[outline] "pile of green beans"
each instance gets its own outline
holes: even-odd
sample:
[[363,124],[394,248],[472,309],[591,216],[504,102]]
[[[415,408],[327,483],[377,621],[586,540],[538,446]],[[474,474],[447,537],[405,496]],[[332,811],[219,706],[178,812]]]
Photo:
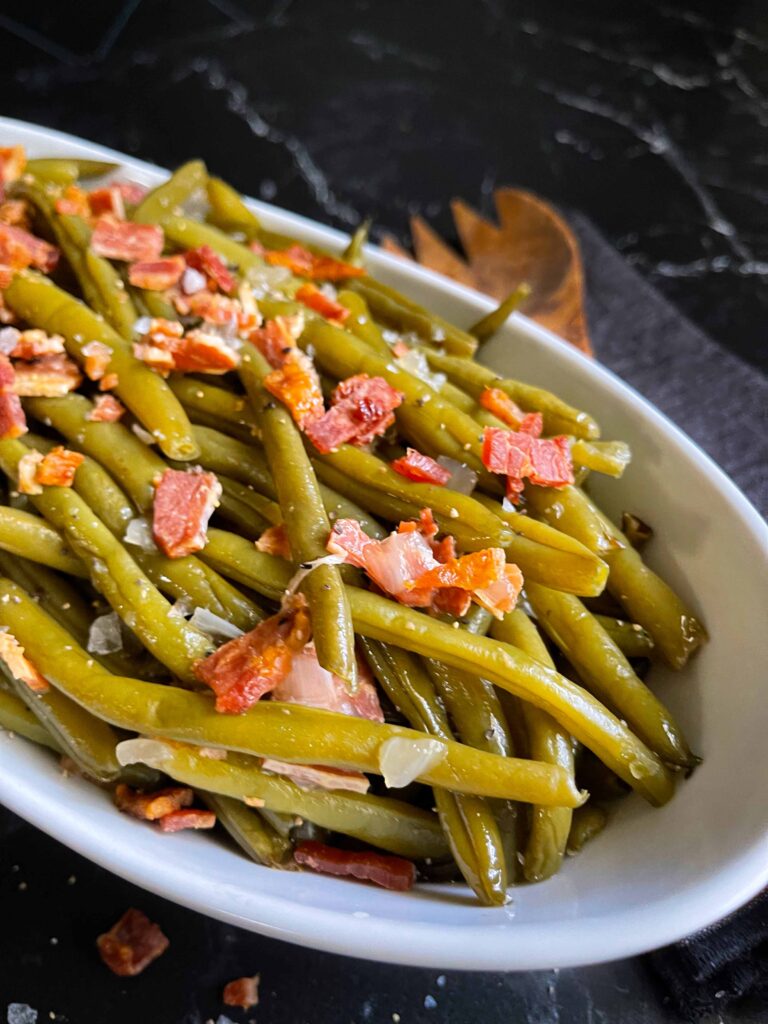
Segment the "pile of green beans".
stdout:
[[[94,161],[39,159],[9,191],[29,208],[34,229],[57,243],[65,271],[51,279],[32,269],[16,273],[2,296],[20,325],[62,335],[68,356],[83,365],[88,341],[105,344],[126,415],[120,423],[93,419],[97,391],[89,383],[62,397],[23,398],[29,432],[0,441],[0,629],[10,632],[51,687],[39,695],[0,664],[0,726],[73,761],[79,772],[107,786],[121,781],[148,791],[172,781],[192,788],[239,847],[261,865],[292,867],[291,822],[301,819],[349,841],[415,860],[427,877],[432,864],[461,876],[483,904],[501,906],[515,883],[544,881],[606,825],[608,797],[629,787],[655,807],[671,799],[677,779],[698,763],[679,724],[653,691],[653,662],[679,670],[707,637],[701,622],[588,495],[590,473],[621,477],[632,455],[623,441],[603,441],[595,418],[543,388],[499,376],[473,358],[528,293],[523,282],[491,314],[462,330],[361,270],[344,272],[334,297],[345,315],[330,321],[299,302],[302,276],[296,267],[271,277],[270,251],[304,243],[269,230],[236,191],[193,159],[127,211],[133,223],[160,225],[168,255],[208,245],[254,295],[262,318],[298,317],[299,346],[313,358],[327,396],[340,380],[362,373],[382,378],[404,395],[393,430],[377,443],[318,453],[264,382],[271,369],[254,336],[239,339],[239,367],[222,377],[157,373],[134,355],[135,323],[140,315],[177,319],[173,293],[129,287],[126,266],[94,253],[87,219],[56,211],[61,190],[114,169]],[[366,664],[385,706],[385,722],[264,699],[242,715],[220,714],[194,669],[220,642],[184,617],[199,608],[246,632],[280,610],[298,569],[323,557],[334,521],[354,518],[371,539],[382,540],[403,521],[430,508],[441,534],[452,534],[459,554],[500,547],[525,578],[519,607],[496,620],[476,604],[463,619],[431,615],[380,594],[356,570],[323,561],[298,581],[309,611],[318,661],[354,695]],[[489,387],[499,389],[525,412],[541,412],[546,436],[567,435],[578,483],[558,489],[526,485],[520,507],[502,501],[503,487],[482,463],[483,428],[504,425],[481,404]],[[223,490],[203,547],[194,554],[172,559],[130,533],[138,517],[150,528],[157,479],[169,468],[199,467],[217,476]],[[382,749],[390,740],[436,751],[402,793],[375,779],[372,793],[305,788],[262,767],[262,758],[384,776]],[[477,475],[472,493],[404,478],[389,463],[407,447],[458,461]],[[63,445],[84,455],[70,486],[19,494],[24,456]],[[126,643],[117,652],[89,654],[94,620],[115,612]],[[340,255],[306,244],[309,253],[365,269],[366,222]],[[259,551],[253,541],[276,526],[285,533],[290,559]],[[390,345],[395,338],[406,338],[431,372],[411,373]],[[603,775],[593,798],[576,784],[584,759]],[[117,745],[129,736],[149,738],[130,747],[138,763],[124,765]]]

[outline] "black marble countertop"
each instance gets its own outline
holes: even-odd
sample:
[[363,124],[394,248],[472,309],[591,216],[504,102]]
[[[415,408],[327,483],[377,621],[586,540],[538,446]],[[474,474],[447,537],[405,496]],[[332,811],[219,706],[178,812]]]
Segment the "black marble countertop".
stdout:
[[[76,133],[170,167],[195,154],[243,190],[345,229],[365,215],[407,241],[408,215],[419,212],[442,232],[450,235],[449,200],[457,194],[489,214],[493,187],[508,184],[529,188],[592,221],[620,254],[704,331],[751,365],[768,369],[768,311],[768,15],[758,0],[715,6],[707,3],[581,1],[385,2],[314,0],[127,0],[97,3],[38,0],[1,14],[3,113]],[[29,1003],[45,1019],[84,1024],[200,1024],[221,1014],[220,987],[236,975],[262,972],[262,1004],[250,1014],[228,1011],[231,1019],[285,1024],[522,1022],[534,1024],[674,1024],[678,1021],[642,959],[559,973],[468,975],[374,965],[290,947],[213,922],[138,891],[78,857],[5,811],[0,811],[0,1020],[8,1003]],[[173,942],[165,958],[139,978],[123,982],[107,972],[96,958],[92,940],[130,905],[138,905],[162,925]],[[713,1016],[706,1024],[764,1021],[764,1007],[744,1002]]]

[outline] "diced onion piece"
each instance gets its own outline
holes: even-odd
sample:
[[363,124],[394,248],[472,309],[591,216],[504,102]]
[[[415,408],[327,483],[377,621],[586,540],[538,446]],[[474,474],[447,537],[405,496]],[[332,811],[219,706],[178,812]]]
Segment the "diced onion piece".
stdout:
[[451,477],[445,486],[450,489],[466,495],[471,495],[477,485],[478,474],[464,463],[446,456],[439,456],[436,461],[443,467],[451,473]]
[[446,381],[446,375],[442,373],[435,373],[431,371],[424,353],[416,349],[410,349],[405,355],[396,357],[395,362],[401,368],[425,383],[436,391],[440,391]]
[[138,423],[132,423],[131,428],[132,432],[136,435],[138,439],[148,446],[155,444],[155,437]]
[[319,557],[310,562],[303,563],[296,572],[287,585],[284,596],[284,601],[291,597],[296,591],[308,574],[314,569],[322,565],[337,565],[342,564],[346,561],[345,557],[335,554],[327,554],[329,555]]
[[413,740],[402,737],[392,737],[381,744],[378,755],[380,771],[388,788],[401,788],[408,785],[437,764],[446,756],[447,748],[442,741],[432,738]]
[[112,612],[98,617],[91,623],[87,644],[87,652],[104,655],[120,651],[123,647],[120,619],[116,613]]
[[232,623],[202,607],[196,607],[188,623],[212,638],[224,637],[232,639],[243,635],[243,631]]
[[173,756],[172,748],[167,744],[159,740],[145,737],[138,737],[119,742],[115,748],[115,755],[119,764],[123,766],[140,763],[159,769]]
[[156,553],[158,549],[154,542],[151,525],[147,519],[143,517],[137,517],[128,522],[123,539],[125,543],[138,547],[147,552],[152,553]]

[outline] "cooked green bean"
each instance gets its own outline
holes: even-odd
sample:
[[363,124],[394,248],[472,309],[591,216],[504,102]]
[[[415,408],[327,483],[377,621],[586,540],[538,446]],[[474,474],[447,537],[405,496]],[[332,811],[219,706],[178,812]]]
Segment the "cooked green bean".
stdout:
[[0,506],[0,549],[76,576],[87,577],[87,572],[82,563],[63,540],[60,534],[38,516],[25,511],[7,506]]
[[585,844],[595,838],[604,828],[608,817],[605,811],[590,801],[582,807],[576,809],[573,815],[573,820],[567,846],[567,855],[574,855],[582,850]]
[[174,214],[168,214],[158,219],[164,229],[166,238],[179,248],[186,249],[208,245],[221,255],[227,262],[236,266],[241,273],[246,274],[250,270],[256,270],[265,266],[262,258],[245,246],[237,242],[214,227]]
[[[72,637],[31,600],[23,590],[8,580],[0,580],[0,627],[5,626],[20,641],[32,663],[45,664],[47,679],[56,687],[98,717],[118,727],[148,735],[253,755],[380,774],[380,746],[389,739],[419,741],[423,735],[413,730],[293,704],[262,700],[241,716],[216,713],[210,695],[124,677],[112,676],[88,665],[88,658]],[[502,758],[450,741],[442,741],[445,749],[440,759],[424,768],[417,776],[417,781],[458,792],[554,805],[578,806],[583,799],[563,771],[553,766],[511,758]]]
[[529,581],[526,588],[527,597],[541,627],[557,646],[576,670],[586,686],[601,700],[625,720],[637,735],[666,762],[683,767],[692,767],[696,762],[672,714],[637,676],[623,654],[600,624],[575,596],[557,592]]
[[6,301],[21,317],[37,327],[64,337],[69,354],[79,362],[85,361],[81,350],[88,342],[99,341],[111,350],[109,369],[117,374],[119,382],[115,389],[120,398],[156,439],[161,448],[169,457],[184,460],[193,459],[197,454],[197,448],[191,433],[191,426],[179,402],[162,377],[135,358],[127,342],[86,306],[56,286],[48,279],[29,270],[15,275],[5,294]]
[[243,201],[238,192],[225,182],[215,177],[209,177],[206,184],[206,189],[209,202],[211,206],[211,219],[215,226],[229,232],[239,232],[245,235],[250,242],[259,236],[261,226],[258,217]]
[[[554,875],[561,867],[572,822],[572,810],[564,807],[554,808],[534,805],[531,809],[529,836],[524,855],[524,875],[528,882],[542,881]],[[524,724],[529,754],[532,758],[559,766],[572,777],[574,776],[574,757],[571,736],[549,713],[527,701],[521,701],[518,707]],[[512,645],[553,670],[554,664],[535,626],[521,609],[517,609],[491,625],[491,637]]]
[[625,442],[619,441],[589,441],[579,438],[573,438],[571,446],[571,453],[575,465],[617,478],[621,477],[631,460],[631,450]]
[[351,237],[349,243],[342,253],[341,260],[354,266],[363,266],[363,250],[368,241],[371,224],[371,220],[367,219],[362,221]]
[[594,614],[595,618],[627,658],[651,658],[654,650],[653,638],[641,625],[601,614]]
[[652,539],[654,531],[650,526],[638,517],[631,513],[623,512],[621,522],[621,530],[633,548],[640,550],[644,547],[647,542]]
[[522,302],[531,294],[531,287],[524,282],[514,288],[509,294],[496,308],[469,328],[469,333],[473,335],[481,345],[496,333],[519,307]]
[[[304,563],[325,556],[330,525],[314,471],[308,457],[299,431],[286,407],[273,400],[262,384],[270,368],[261,354],[251,343],[244,344],[240,374],[255,410],[294,561]],[[354,647],[354,635],[347,598],[338,565],[322,564],[305,577],[302,590],[309,604],[318,659],[322,666],[342,679],[354,690],[357,684],[357,671]]]
[[202,160],[193,160],[184,164],[173,173],[170,178],[145,195],[133,212],[132,219],[140,223],[157,223],[170,214],[187,201],[194,192],[206,185],[207,171]]
[[258,431],[255,417],[245,397],[240,397],[223,388],[182,375],[176,374],[169,379],[170,386],[194,422],[198,422],[195,416],[203,416],[207,420],[203,425],[221,430],[223,423],[226,434],[236,432],[236,436],[242,441],[249,443]]
[[616,549],[617,543],[602,516],[590,505],[582,491],[574,485],[556,489],[527,485],[525,489],[526,505],[531,512],[546,523],[579,541],[586,547],[607,562],[609,553]]
[[386,358],[391,356],[390,349],[382,334],[381,330],[372,318],[365,299],[356,293],[345,288],[338,292],[337,301],[349,311],[350,315],[345,322],[345,329],[352,333]]
[[286,867],[291,855],[291,843],[287,838],[280,835],[264,818],[257,810],[251,809],[239,800],[227,796],[201,791],[199,794],[208,807],[216,814],[217,820],[235,842],[256,862],[272,868],[281,868]]
[[118,165],[109,162],[83,159],[35,158],[27,162],[25,170],[40,180],[58,185],[67,185],[72,184],[80,178],[99,177],[107,174],[116,169]]
[[61,753],[61,747],[49,731],[42,726],[23,701],[12,692],[0,686],[0,728],[29,740],[39,745],[45,746],[57,753]]

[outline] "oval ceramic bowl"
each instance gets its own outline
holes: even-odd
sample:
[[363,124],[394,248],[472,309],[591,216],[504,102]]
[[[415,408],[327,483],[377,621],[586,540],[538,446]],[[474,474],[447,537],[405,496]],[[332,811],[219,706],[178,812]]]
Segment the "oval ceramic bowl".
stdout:
[[[259,867],[212,838],[186,833],[167,837],[116,812],[106,794],[75,778],[63,778],[51,756],[20,740],[0,733],[0,801],[75,850],[130,881],[201,912],[270,936],[343,954],[404,964],[471,969],[536,969],[592,963],[636,954],[681,938],[733,911],[768,883],[768,743],[766,617],[768,606],[768,531],[757,513],[710,459],[660,413],[610,373],[523,317],[516,316],[489,346],[484,357],[495,368],[549,388],[597,415],[606,436],[629,440],[635,459],[622,481],[595,480],[594,494],[611,514],[628,508],[653,524],[658,532],[648,551],[649,560],[702,616],[713,639],[678,677],[654,667],[650,682],[677,714],[704,763],[664,809],[654,811],[638,798],[627,799],[605,832],[549,882],[517,889],[507,909],[480,908],[462,887],[423,887],[401,895],[310,873],[279,872]],[[492,307],[488,299],[371,248],[368,257],[378,276],[460,324],[469,324]],[[31,155],[69,155],[121,161],[129,177],[153,185],[166,172],[71,136],[0,118],[0,143],[23,143]],[[252,204],[269,227],[333,247],[345,242],[343,235],[268,205]]]

